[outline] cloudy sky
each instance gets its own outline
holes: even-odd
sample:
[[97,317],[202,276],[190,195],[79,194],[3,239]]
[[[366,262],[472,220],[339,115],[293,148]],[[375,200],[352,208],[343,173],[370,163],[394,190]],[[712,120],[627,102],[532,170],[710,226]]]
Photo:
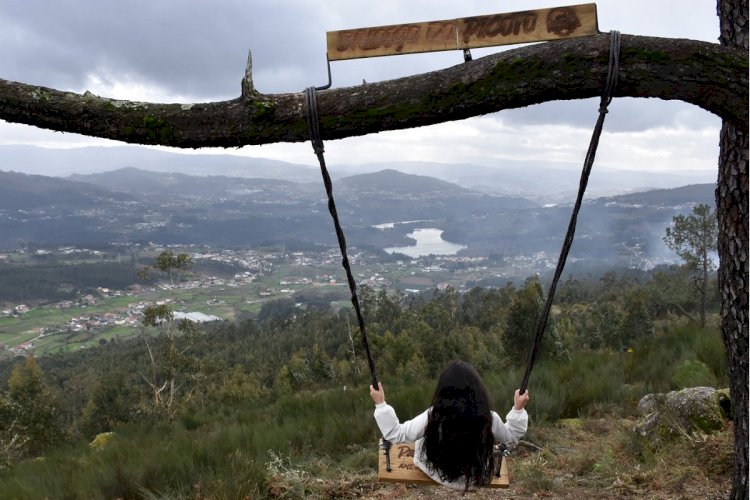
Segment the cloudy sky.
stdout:
[[[255,86],[262,93],[296,92],[326,82],[325,33],[333,30],[464,17],[580,3],[575,1],[403,0],[362,1],[358,0],[132,0],[115,2],[99,0],[0,0],[0,78],[77,92],[90,91],[100,96],[155,102],[194,102],[224,100],[238,96],[248,49],[253,53]],[[597,112],[597,99],[543,104],[430,127],[326,142],[328,164],[413,160],[498,166],[505,160],[535,160],[580,170]],[[680,102],[624,98],[613,101],[596,161],[599,166],[629,170],[705,172],[707,182],[715,180],[720,120],[700,109]],[[599,30],[616,29],[626,34],[687,38],[716,42],[718,31],[715,0],[598,0]],[[334,62],[331,69],[335,88],[405,76],[460,64],[463,56],[458,51]],[[62,134],[0,121],[0,144],[32,144],[48,147],[71,147],[121,144],[70,134]],[[217,152],[268,158],[313,165],[316,161],[309,144],[279,144]],[[474,58],[507,48],[473,50]]]

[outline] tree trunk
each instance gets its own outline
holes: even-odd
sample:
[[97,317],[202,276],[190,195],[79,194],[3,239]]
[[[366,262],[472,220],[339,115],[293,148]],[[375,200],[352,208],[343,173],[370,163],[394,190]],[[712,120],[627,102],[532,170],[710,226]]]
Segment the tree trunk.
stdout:
[[705,329],[706,323],[706,314],[707,300],[709,293],[709,258],[708,254],[709,242],[705,241],[703,243],[703,249],[701,258],[702,272],[700,291],[700,327]]
[[[728,357],[731,396],[734,415],[735,439],[735,468],[731,498],[744,500],[748,497],[748,318],[748,128],[724,120],[720,137],[719,171],[716,195],[719,230],[718,252],[720,260],[719,283],[722,302],[722,334]],[[748,48],[748,0],[718,0],[718,10],[721,32],[720,39],[721,45],[743,50],[747,58]]]
[[748,499],[748,303],[748,133],[725,123],[721,132],[719,173],[716,197],[718,210],[719,232],[718,250],[720,259],[719,284],[722,302],[721,313],[721,328],[728,359],[731,396],[734,414],[735,436],[735,474],[732,498]]

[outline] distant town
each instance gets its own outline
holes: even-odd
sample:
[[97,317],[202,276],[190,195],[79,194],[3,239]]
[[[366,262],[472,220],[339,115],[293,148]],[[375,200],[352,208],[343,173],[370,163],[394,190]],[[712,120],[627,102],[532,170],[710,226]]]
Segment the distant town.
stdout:
[[[229,320],[256,315],[264,303],[281,298],[295,299],[297,307],[303,307],[305,298],[318,294],[333,293],[341,308],[348,305],[348,293],[337,247],[321,252],[286,251],[282,248],[263,251],[259,250],[213,249],[195,246],[119,245],[119,251],[132,254],[137,251],[139,263],[152,262],[154,256],[166,250],[188,253],[194,268],[171,282],[163,276],[156,282],[132,284],[123,289],[114,289],[100,286],[70,299],[51,302],[37,301],[33,303],[3,303],[0,312],[0,350],[19,355],[35,352],[41,347],[59,344],[60,337],[68,339],[67,344],[81,348],[116,338],[127,338],[138,334],[145,306],[169,304],[175,312],[175,318],[198,322]],[[504,258],[499,262],[483,257],[466,257],[455,255],[418,257],[386,261],[354,248],[349,258],[359,287],[400,289],[404,293],[416,293],[429,288],[444,289],[450,287],[462,291],[488,277],[511,280],[513,276],[550,270],[555,264],[543,251],[530,256]],[[81,266],[89,258],[105,259],[112,256],[105,250],[64,246],[34,250],[20,249],[0,255],[0,262],[11,262],[23,259],[52,258],[79,259]],[[217,264],[235,272],[223,276],[199,271]]]

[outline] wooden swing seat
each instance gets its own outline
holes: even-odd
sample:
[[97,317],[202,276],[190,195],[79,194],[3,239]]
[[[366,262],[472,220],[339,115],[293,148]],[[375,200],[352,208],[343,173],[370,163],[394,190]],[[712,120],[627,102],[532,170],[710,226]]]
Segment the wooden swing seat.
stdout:
[[[381,439],[380,446],[378,472],[378,480],[385,482],[407,483],[420,484],[438,484],[421,470],[413,463],[414,451],[414,443],[392,443],[390,449],[390,461],[391,471],[387,471],[387,466],[386,449],[382,446],[383,443]],[[500,469],[499,475],[494,476],[492,482],[485,486],[491,488],[508,488],[510,484],[507,463],[507,458],[503,458]]]

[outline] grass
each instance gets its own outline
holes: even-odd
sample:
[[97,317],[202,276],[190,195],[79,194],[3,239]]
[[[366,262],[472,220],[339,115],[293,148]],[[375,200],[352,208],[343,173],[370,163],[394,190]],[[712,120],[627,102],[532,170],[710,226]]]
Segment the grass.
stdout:
[[[183,308],[187,310],[197,310],[224,318],[232,319],[234,315],[233,303],[243,302],[244,296],[238,289],[228,289],[222,292],[217,288],[199,292],[191,290],[147,293],[137,296],[99,298],[97,304],[92,306],[57,309],[52,306],[36,307],[19,318],[0,318],[0,343],[12,346],[34,339],[39,335],[31,330],[43,327],[62,327],[75,317],[86,316],[115,311],[128,305],[142,301],[151,302],[169,297],[184,302]],[[43,354],[68,350],[70,345],[85,346],[96,345],[101,337],[108,340],[118,335],[128,337],[137,333],[135,329],[124,327],[114,327],[101,331],[92,332],[93,337],[85,335],[77,339],[67,334],[53,335],[37,341],[38,353]],[[205,302],[214,298],[225,300],[227,304],[208,306]]]
[[321,475],[343,470],[337,459],[346,455],[345,466],[354,470],[371,469],[375,462],[375,454],[354,443],[365,443],[375,440],[370,405],[363,405],[362,394],[331,390],[313,394],[304,392],[286,397],[267,407],[241,409],[222,418],[208,411],[196,414],[174,424],[130,425],[116,430],[116,437],[101,448],[95,450],[83,443],[57,451],[40,460],[29,460],[15,467],[11,473],[0,473],[0,490],[5,498],[193,498],[197,491],[205,498],[254,498],[273,490],[277,486],[285,491],[311,491],[307,482]]
[[[130,424],[116,429],[116,437],[98,451],[82,442],[49,454],[46,458],[26,461],[7,471],[0,471],[0,489],[6,498],[191,498],[390,498],[452,498],[453,492],[440,487],[396,485],[376,482],[378,432],[372,418],[372,405],[366,390],[331,387],[322,390],[297,392],[272,401],[245,402],[234,408],[201,407],[181,416],[174,424],[154,423]],[[511,488],[503,491],[485,490],[473,494],[478,498],[547,496],[557,498],[589,498],[643,496],[651,498],[718,497],[727,495],[731,483],[733,439],[731,425],[715,434],[650,449],[633,431],[635,419],[630,399],[632,388],[623,384],[630,372],[640,372],[630,353],[583,353],[568,360],[542,363],[532,376],[529,432],[510,458]],[[389,400],[403,420],[420,413],[429,400],[434,380],[411,384],[388,381]],[[508,397],[522,372],[520,367],[508,373],[491,372],[484,377],[492,394]],[[496,397],[495,406],[502,415],[511,402]],[[684,341],[692,334],[681,332]],[[642,362],[652,359],[644,354]]]
[[[349,407],[338,410],[342,421],[329,423],[344,430],[327,435],[312,425],[308,432],[291,431],[305,416],[296,416],[279,426],[250,411],[219,422],[207,422],[191,431],[181,424],[125,427],[118,430],[116,438],[98,451],[81,442],[42,459],[26,461],[15,468],[12,475],[0,472],[0,485],[4,498],[202,498],[418,498],[453,498],[454,492],[438,486],[409,486],[376,482],[376,452],[372,418],[361,420],[363,411],[355,411],[359,437],[344,428],[351,425]],[[476,498],[518,497],[591,498],[638,496],[652,498],[704,498],[725,496],[730,489],[732,460],[732,429],[709,436],[704,441],[673,443],[653,452],[644,452],[645,445],[632,433],[633,420],[611,417],[573,419],[549,425],[533,426],[525,439],[541,449],[521,444],[509,458],[511,486],[508,490],[482,490],[472,495]],[[310,405],[313,395],[281,401],[274,411],[295,411],[307,406],[306,417],[320,410],[329,410],[336,398],[322,394],[322,403]]]
[[[523,444],[516,448],[509,459],[511,484],[508,490],[482,490],[472,494],[473,498],[519,498],[540,497],[577,499],[584,498],[616,498],[633,497],[663,499],[690,498],[726,498],[731,487],[731,463],[733,440],[731,429],[710,436],[700,443],[677,442],[654,452],[646,450],[644,445],[632,431],[633,421],[612,416],[602,418],[580,418],[531,428],[525,440],[541,447],[541,451]],[[401,498],[452,498],[456,494],[444,488],[424,486],[406,488],[396,485],[382,485],[371,497],[385,497],[396,493]]]
[[40,340],[35,343],[37,353],[46,354],[69,352],[75,349],[98,346],[101,340],[103,339],[109,342],[113,339],[120,341],[136,337],[141,334],[138,329],[126,326],[115,326],[99,332],[94,335],[80,335],[75,337],[69,338],[69,342],[64,343],[54,336],[45,338]]
[[[145,422],[116,429],[117,438],[98,452],[82,441],[38,460],[28,460],[0,474],[2,498],[190,498],[421,497],[450,498],[441,488],[397,486],[375,482],[377,432],[365,383],[358,383],[356,391],[346,390],[339,384],[262,401],[246,402],[235,407],[196,407],[170,425]],[[731,478],[732,433],[730,428],[705,438],[667,444],[656,450],[650,449],[633,434],[635,405],[644,393],[677,389],[681,379],[699,377],[725,387],[727,376],[719,330],[701,330],[683,325],[673,331],[663,331],[633,347],[633,352],[578,351],[563,359],[541,358],[531,377],[531,428],[526,440],[541,448],[520,446],[511,460],[512,488],[492,495],[574,498],[637,496],[665,498],[726,496]],[[390,401],[404,420],[424,411],[435,383],[432,379],[407,385],[391,374],[385,379]],[[501,417],[511,407],[511,395],[522,377],[521,362],[509,369],[497,367],[484,376]],[[116,334],[112,331],[87,338],[69,338],[87,343]],[[212,292],[188,295],[193,299],[218,296]],[[225,297],[238,297],[236,289],[226,289]]]

